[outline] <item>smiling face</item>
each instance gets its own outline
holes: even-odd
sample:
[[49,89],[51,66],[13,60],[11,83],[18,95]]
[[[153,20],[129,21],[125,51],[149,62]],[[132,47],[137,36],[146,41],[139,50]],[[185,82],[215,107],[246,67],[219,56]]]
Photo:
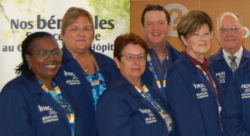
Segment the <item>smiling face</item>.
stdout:
[[55,49],[59,49],[59,47],[56,41],[53,37],[45,36],[47,37],[38,38],[34,39],[30,44],[30,45],[29,49],[32,54],[30,55],[26,54],[25,57],[27,61],[29,66],[30,66],[32,71],[35,75],[36,77],[42,81],[48,79],[52,79],[57,73],[61,65],[62,57],[56,58],[55,59],[51,53],[47,59],[43,59],[39,58],[38,54],[34,53],[35,52],[42,50],[47,50],[51,51]]
[[[121,74],[128,80],[131,82],[138,80],[140,80],[145,70],[146,64],[146,58],[143,60],[139,61],[139,60],[136,56],[135,59],[132,61],[128,61],[128,59],[126,59],[126,56],[122,56],[120,62],[117,57],[115,57],[115,61],[117,66],[120,70]],[[122,55],[127,54],[129,53],[134,55],[145,54],[145,50],[139,45],[137,44],[133,44],[131,43],[127,45],[123,48]]]
[[187,36],[187,38],[184,38],[183,34],[181,37],[181,38],[186,47],[186,52],[191,56],[196,59],[199,58],[200,55],[204,56],[210,49],[211,45],[211,36],[210,31],[208,25],[205,24],[198,28],[194,33]]
[[66,33],[62,34],[62,38],[67,48],[71,53],[75,53],[80,52],[86,50],[88,50],[93,40],[93,36],[94,32],[93,28],[90,22],[87,17],[83,16],[79,16],[74,22],[66,27],[65,32]]
[[144,36],[146,37],[146,40],[150,48],[151,48],[154,46],[160,45],[164,45],[165,46],[167,39],[166,41],[167,36],[170,31],[171,26],[172,25],[168,24],[166,16],[164,12],[162,11],[148,11],[147,13],[146,11],[145,17],[144,26],[141,27]]
[[219,30],[216,31],[216,34],[218,39],[221,44],[221,45],[225,51],[229,53],[232,51],[229,50],[236,50],[232,52],[236,52],[240,49],[240,48],[242,44],[243,43],[241,43],[244,37],[244,30],[240,24],[239,20],[236,16],[232,15],[226,15],[220,18],[222,19],[219,20],[219,24],[218,28],[221,29],[222,27],[231,28],[233,27],[240,28],[238,31],[233,32],[230,30],[229,30],[226,32],[222,32]]

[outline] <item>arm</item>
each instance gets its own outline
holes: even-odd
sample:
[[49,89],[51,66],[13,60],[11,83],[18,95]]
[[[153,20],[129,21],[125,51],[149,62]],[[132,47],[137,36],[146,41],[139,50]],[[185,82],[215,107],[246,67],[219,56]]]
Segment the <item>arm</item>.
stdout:
[[9,87],[5,87],[2,91],[0,97],[0,135],[2,136],[6,135],[11,136],[31,136],[32,134],[31,125],[31,121],[30,116],[28,112],[29,110],[27,106],[26,102],[23,96],[23,95],[19,92],[23,90],[13,90],[13,89]]
[[188,71],[181,69],[177,66],[178,67],[172,67],[169,71],[169,73],[167,79],[167,88],[166,86],[167,94],[167,99],[169,103],[171,109],[176,122],[175,122],[177,130],[177,135],[182,136],[201,136],[206,135],[205,130],[205,128],[202,122],[202,119],[200,111],[199,106],[197,103],[197,99],[194,92],[193,87],[192,80]]
[[130,119],[131,111],[130,107],[127,105],[126,101],[123,96],[122,96],[116,92],[111,90],[106,90],[99,100],[98,102],[96,114],[96,123],[98,130],[98,132],[99,136],[128,136],[132,135],[132,123]]
[[240,78],[236,78],[241,75],[238,71],[236,71],[233,76],[229,86],[225,100],[224,106],[222,109],[222,121],[225,133],[226,132],[230,134],[228,135],[243,136],[250,136],[250,133],[248,132],[247,131],[244,121],[248,122],[247,121],[249,120],[243,120],[242,114],[248,114],[247,116],[249,117],[249,113],[243,113],[244,110],[241,109],[245,107],[243,107],[242,102],[240,88],[239,84],[240,85],[238,81],[243,81],[238,79]]

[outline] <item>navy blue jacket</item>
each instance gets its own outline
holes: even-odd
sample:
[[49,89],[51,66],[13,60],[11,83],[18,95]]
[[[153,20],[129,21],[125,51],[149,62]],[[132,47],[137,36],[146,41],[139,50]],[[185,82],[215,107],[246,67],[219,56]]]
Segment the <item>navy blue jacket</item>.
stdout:
[[[43,90],[37,80],[32,80],[28,81],[24,75],[21,75],[13,80],[6,84],[2,91],[0,95],[0,135],[3,136],[66,136],[71,136],[71,129],[67,115],[66,111],[62,108],[60,104],[56,101],[54,99],[50,94]],[[72,106],[74,110],[75,114],[75,136],[84,136],[84,122],[80,112],[73,99],[70,95],[66,87],[60,79],[54,78],[56,83],[59,87],[62,94]]]
[[[58,75],[66,84],[68,89],[75,100],[77,104],[80,108],[83,114],[85,126],[84,131],[85,129],[85,135],[88,136],[95,136],[97,135],[97,131],[94,119],[95,115],[94,98],[93,100],[92,88],[89,82],[86,78],[81,67],[80,66],[70,53],[65,46],[61,49],[64,51],[62,65]],[[102,54],[94,52],[91,49],[100,69],[100,73],[101,73],[104,79],[107,86],[116,78],[119,73],[115,64],[113,60],[110,58]]]
[[[172,134],[168,135],[168,131],[167,126],[165,121],[151,103],[141,96],[135,88],[133,84],[132,84],[122,76],[119,76],[116,81],[111,84],[103,94],[97,103],[96,120],[99,136],[170,136],[175,136],[175,126],[173,121],[173,129]],[[174,120],[167,104],[167,103],[160,93],[151,90],[154,89],[148,85],[147,87],[157,102],[169,113],[172,118]],[[145,122],[148,121],[148,123]]]
[[231,136],[250,136],[250,63],[248,60],[248,62],[244,64],[235,71],[232,77],[232,79],[229,86],[225,100],[224,109],[223,107],[222,114],[223,124],[225,128],[225,129],[229,134]]
[[[158,56],[154,50],[152,49],[148,49],[148,53],[149,53],[153,64],[156,72],[158,76],[159,80],[160,78],[161,85],[163,84],[163,80],[166,69],[169,69],[172,63],[173,64],[179,57],[180,52],[177,50],[171,45],[167,42],[166,45],[167,49],[168,47],[170,62],[168,66],[166,58],[161,66],[161,64]],[[159,91],[164,95],[166,95],[166,92],[161,92],[156,83],[156,81],[154,77],[153,73],[150,69],[150,66],[147,60],[145,72],[142,77],[142,81],[147,84],[151,86],[153,86],[154,90]]]
[[[216,73],[216,77],[218,78],[223,89],[224,96],[226,96],[226,92],[227,92],[230,81],[233,73],[230,67],[225,60],[223,56],[223,52],[221,47],[220,49],[217,53],[212,55],[208,58],[211,62],[211,66],[215,73]],[[243,54],[240,62],[240,66],[245,63],[250,59],[250,53],[243,45]]]
[[[177,131],[180,136],[223,136],[220,121],[218,108],[216,98],[216,94],[214,88],[204,75],[187,57],[182,51],[179,58],[171,67],[168,74],[167,81],[167,98],[176,121]],[[223,106],[223,102],[224,100],[223,96],[222,89],[214,73],[210,66],[209,68],[210,73],[216,84],[219,93],[221,106]]]

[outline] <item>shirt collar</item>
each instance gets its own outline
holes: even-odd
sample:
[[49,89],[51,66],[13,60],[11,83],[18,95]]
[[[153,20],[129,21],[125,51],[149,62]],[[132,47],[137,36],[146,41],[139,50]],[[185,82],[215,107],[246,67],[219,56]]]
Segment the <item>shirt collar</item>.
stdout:
[[[239,66],[241,58],[242,58],[243,52],[243,48],[242,45],[238,52],[237,52],[232,56],[234,56],[238,57],[235,59],[235,61],[237,65],[237,68]],[[228,65],[230,66],[230,64],[231,60],[227,57],[232,55],[230,55],[229,53],[228,53],[223,49],[222,48],[223,56]]]
[[191,59],[191,62],[195,65],[200,65],[203,70],[207,71],[211,62],[206,58],[204,56],[204,62],[202,63],[192,57],[188,54],[187,54],[185,50],[184,53],[187,57],[190,61]]

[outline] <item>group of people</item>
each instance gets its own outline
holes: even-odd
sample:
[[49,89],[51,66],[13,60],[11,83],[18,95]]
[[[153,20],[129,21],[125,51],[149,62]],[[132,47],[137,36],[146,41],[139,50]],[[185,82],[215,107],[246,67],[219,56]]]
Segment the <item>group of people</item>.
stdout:
[[94,24],[91,14],[84,9],[73,7],[69,8],[62,19],[61,33],[63,42],[63,46],[61,50],[52,35],[46,32],[36,32],[28,36],[22,43],[22,63],[16,68],[16,73],[20,75],[5,85],[0,94],[0,136],[16,136],[27,136],[31,135],[42,136],[146,136],[221,136],[226,135],[241,136],[250,135],[250,85],[250,52],[246,50],[242,43],[245,32],[243,28],[241,17],[237,13],[228,12],[222,13],[217,20],[216,36],[222,47],[219,51],[208,58],[204,57],[211,48],[211,36],[213,29],[213,22],[208,14],[199,10],[193,10],[183,15],[177,26],[178,36],[186,49],[180,53],[166,40],[171,28],[170,14],[163,6],[155,4],[150,4],[145,7],[141,17],[142,29],[145,40],[133,33],[120,35],[114,40],[114,59],[93,51],[90,47],[94,36]]

